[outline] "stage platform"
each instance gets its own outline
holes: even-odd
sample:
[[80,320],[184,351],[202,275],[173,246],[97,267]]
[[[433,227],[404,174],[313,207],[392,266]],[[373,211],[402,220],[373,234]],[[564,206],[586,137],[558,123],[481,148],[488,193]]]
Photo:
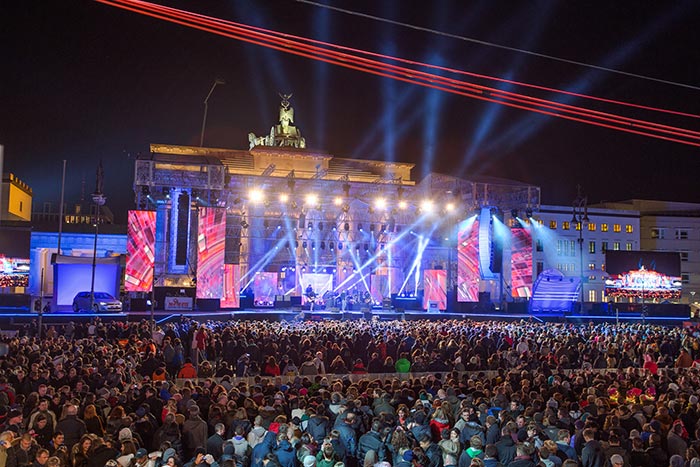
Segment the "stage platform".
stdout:
[[[627,313],[616,316],[597,314],[532,314],[500,312],[497,310],[486,313],[473,311],[468,313],[440,312],[428,312],[421,310],[405,310],[398,312],[391,310],[375,309],[367,311],[350,311],[302,310],[287,308],[253,308],[236,310],[192,311],[182,313],[156,309],[153,313],[153,318],[158,324],[179,320],[183,315],[201,322],[212,320],[250,320],[283,321],[308,320],[312,321],[335,320],[470,320],[479,321],[494,320],[514,322],[523,321],[530,321],[558,323],[628,323],[643,323],[665,325],[681,325],[691,321],[689,317],[656,316],[643,318],[640,314]],[[77,313],[67,310],[54,312],[43,313],[42,319],[45,324],[64,324],[70,321],[80,321],[91,320],[98,316],[104,321],[138,321],[151,319],[151,311],[136,311],[117,313]],[[17,328],[39,318],[38,313],[14,308],[0,308],[0,329],[6,330]]]

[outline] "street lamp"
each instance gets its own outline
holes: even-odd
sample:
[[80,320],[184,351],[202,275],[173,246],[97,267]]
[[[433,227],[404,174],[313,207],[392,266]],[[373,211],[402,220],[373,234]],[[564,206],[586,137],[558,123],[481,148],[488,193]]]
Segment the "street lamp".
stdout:
[[106,201],[106,196],[102,193],[103,175],[103,170],[101,160],[97,168],[96,181],[96,190],[91,196],[96,208],[96,212],[94,226],[95,230],[91,276],[91,284],[90,295],[91,311],[95,312],[95,306],[94,287],[95,283],[96,261],[98,235],[99,231],[100,213],[100,207],[104,205]]
[[223,79],[217,78],[214,82],[211,88],[204,101],[203,100],[204,106],[204,110],[202,126],[200,140],[200,147],[203,147],[206,124],[208,109],[208,101],[217,85],[222,85],[226,83]]
[[572,221],[576,226],[579,232],[579,236],[578,240],[580,261],[580,285],[581,289],[580,296],[580,312],[583,312],[584,294],[583,288],[584,282],[584,270],[583,247],[584,240],[583,237],[583,232],[584,224],[588,224],[590,221],[587,212],[587,197],[583,196],[580,185],[577,188],[577,196],[573,203],[572,217]]

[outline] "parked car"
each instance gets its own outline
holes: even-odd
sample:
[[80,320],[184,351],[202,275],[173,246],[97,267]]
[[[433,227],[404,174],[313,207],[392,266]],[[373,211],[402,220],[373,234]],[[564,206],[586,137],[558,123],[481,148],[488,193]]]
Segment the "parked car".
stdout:
[[[122,302],[108,293],[95,291],[94,294],[94,303],[93,312],[122,312]],[[91,307],[91,295],[90,291],[81,291],[74,297],[72,306],[74,312],[85,311],[90,311]]]

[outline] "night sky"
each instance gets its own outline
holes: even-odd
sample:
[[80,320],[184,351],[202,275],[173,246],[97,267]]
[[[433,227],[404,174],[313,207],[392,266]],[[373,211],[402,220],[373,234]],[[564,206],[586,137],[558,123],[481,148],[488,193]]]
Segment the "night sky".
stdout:
[[[210,100],[205,146],[247,150],[247,133],[265,134],[276,121],[280,92],[291,93],[296,121],[309,146],[338,156],[418,163],[414,179],[433,171],[468,177],[480,174],[514,179],[542,186],[542,203],[570,205],[579,183],[591,202],[637,198],[699,202],[700,149],[694,147],[553,118],[349,70],[203,32],[93,2],[3,2],[0,36],[3,64],[0,74],[0,143],[5,146],[5,172],[11,171],[34,188],[36,206],[59,197],[61,160],[68,159],[67,203],[79,199],[83,179],[87,196],[95,189],[95,167],[101,158],[105,168],[105,194],[119,221],[133,205],[133,161],[138,153],[147,153],[149,142],[198,146],[205,97],[217,77],[227,81],[216,88]],[[322,1],[326,4],[442,32],[700,87],[700,1],[434,1]],[[289,0],[202,0],[159,3],[216,17],[352,47],[503,78],[700,115],[700,91],[644,80],[472,43]],[[566,102],[700,132],[700,120],[591,103],[579,99]],[[508,88],[547,98],[553,95]]]

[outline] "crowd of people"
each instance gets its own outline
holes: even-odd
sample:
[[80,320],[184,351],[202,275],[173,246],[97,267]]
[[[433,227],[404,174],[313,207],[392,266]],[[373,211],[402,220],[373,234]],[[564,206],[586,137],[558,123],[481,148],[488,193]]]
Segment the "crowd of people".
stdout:
[[23,328],[17,336],[5,339],[7,354],[0,357],[0,467],[323,467],[700,467],[700,330],[692,328],[610,324],[590,325],[458,321],[348,321],[290,322],[236,321],[199,323],[185,317],[152,330],[149,322],[132,323],[95,321],[47,327],[39,340],[36,322]]

